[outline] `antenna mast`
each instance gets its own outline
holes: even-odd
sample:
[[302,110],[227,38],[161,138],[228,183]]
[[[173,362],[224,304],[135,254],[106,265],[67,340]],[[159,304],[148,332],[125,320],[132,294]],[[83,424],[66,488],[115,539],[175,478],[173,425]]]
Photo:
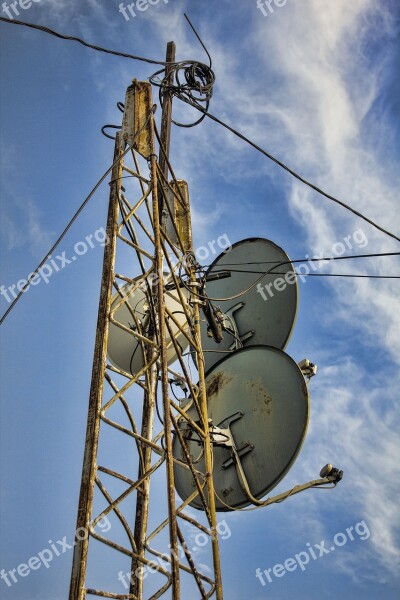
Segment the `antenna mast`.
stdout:
[[[157,131],[150,83],[136,81],[127,89],[122,130],[116,136],[107,228],[108,243],[105,247],[84,456],[69,600],[83,600],[89,596],[120,599],[169,598],[176,600],[193,596],[193,588],[200,598],[223,600],[213,476],[213,451],[208,420],[196,272],[191,227],[189,194],[186,182],[177,180],[169,159],[172,95],[164,95],[161,135]],[[193,489],[190,498],[180,503],[175,493],[174,470],[177,462],[192,473]],[[188,431],[194,428],[206,465],[206,474],[196,470],[196,458],[191,455],[177,418],[187,420]],[[206,536],[209,560],[202,554],[200,566],[193,552],[194,534]],[[190,346],[196,362],[198,385],[192,379],[186,350]],[[188,506],[198,496],[204,512],[196,519]],[[117,355],[125,343],[131,348],[128,364],[121,364]],[[178,436],[182,451],[181,461],[173,456],[173,436]],[[175,62],[175,44],[170,42],[167,49],[167,62]],[[108,569],[115,569],[113,583],[104,583]],[[106,518],[111,526],[107,534],[99,529]],[[174,389],[190,396],[173,400]],[[173,77],[173,69],[167,66],[166,77]],[[156,156],[156,137],[159,145],[159,160]],[[177,361],[176,371],[168,366]],[[92,564],[91,555],[96,559],[96,569]]]

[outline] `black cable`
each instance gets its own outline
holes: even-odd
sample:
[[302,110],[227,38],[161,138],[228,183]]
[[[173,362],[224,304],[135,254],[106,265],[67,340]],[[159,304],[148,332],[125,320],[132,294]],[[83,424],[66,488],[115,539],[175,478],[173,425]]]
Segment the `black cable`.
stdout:
[[[253,283],[244,290],[232,296],[225,298],[216,298],[197,293],[193,290],[190,292],[199,299],[203,300],[216,301],[221,302],[236,299],[245,294],[255,287],[266,275],[273,274],[278,274],[273,270],[279,267],[296,263],[327,261],[372,257],[383,256],[400,255],[400,252],[396,253],[389,253],[375,254],[357,255],[338,257],[320,258],[306,259],[289,261],[264,261],[260,263],[242,263],[245,264],[275,264],[271,268],[264,272],[258,272],[260,275]],[[226,272],[226,265],[221,265],[221,270],[223,266]],[[238,272],[245,272],[247,271],[242,271],[238,270]]]
[[175,392],[171,383],[170,381],[170,385],[171,391],[174,397],[177,402],[180,402],[180,400],[177,396]]
[[[333,277],[356,278],[384,279],[400,279],[400,276],[396,276],[357,274],[346,274],[316,273],[300,273],[293,271],[297,276],[306,277]],[[271,274],[271,271],[265,271],[241,270],[229,269],[230,272],[236,272],[252,274]],[[275,272],[272,274],[281,275],[285,275],[288,273],[280,272]]]
[[158,391],[158,387],[156,384],[155,389],[155,405],[157,416],[162,426],[164,427],[164,421],[162,417],[160,408],[159,403],[159,396],[157,392]]
[[[226,266],[230,267],[231,266],[254,265],[269,264],[274,264],[278,266],[286,264],[290,264],[310,262],[328,261],[343,260],[363,258],[381,257],[394,256],[399,256],[400,252],[386,252],[384,253],[361,254],[359,255],[348,255],[335,257],[315,258],[306,258],[293,260],[289,260],[285,262],[277,261],[252,261],[237,263],[225,263],[220,265],[221,269]],[[213,265],[205,265],[205,267],[210,267]]]
[[[0,17],[0,21],[30,28],[44,32],[60,39],[77,42],[90,49],[120,57],[141,61],[150,64],[173,67],[177,84],[170,87],[165,78],[160,82],[156,81],[159,74],[164,73],[164,69],[159,70],[149,78],[152,83],[160,88],[160,103],[162,107],[164,94],[170,89],[174,89],[174,95],[181,99],[186,98],[193,107],[206,112],[193,124],[183,124],[173,121],[176,125],[183,127],[191,127],[197,125],[204,119],[210,103],[215,76],[211,68],[212,64],[211,56],[191,22],[185,13],[185,17],[208,56],[210,63],[210,67],[200,62],[191,60],[174,63],[169,63],[113,50],[91,44],[80,38],[63,34],[47,27],[19,20]],[[185,83],[181,82],[178,74],[183,71]],[[123,112],[123,103],[119,102],[117,107]],[[102,130],[106,137],[111,137]],[[205,102],[205,109],[201,104]]]
[[[122,129],[122,126],[120,125],[106,124],[108,125],[104,125],[101,129],[102,134],[106,137],[115,141],[116,138],[106,132],[106,129],[113,129],[118,130]],[[124,113],[125,107],[124,103],[120,102],[117,102],[117,107],[120,112]]]
[[[255,143],[235,129],[207,111],[204,115],[219,124],[250,145],[290,174],[304,184],[328,199],[336,203],[368,223],[375,228],[396,240],[400,242],[400,238],[382,227],[358,211],[354,209],[342,201],[326,192],[300,175],[281,161]],[[202,107],[195,106],[199,111]],[[186,101],[182,96],[181,100]]]
[[[191,127],[198,124],[206,117],[217,123],[260,152],[294,177],[303,183],[329,200],[341,206],[383,233],[400,242],[400,238],[396,235],[385,229],[364,215],[341,200],[329,194],[297,173],[283,162],[241,133],[214,115],[209,112],[208,107],[211,96],[206,95],[202,102],[206,102],[205,108],[186,90],[185,86],[177,85],[169,88],[176,97],[203,113],[203,117],[191,125],[183,125],[174,121],[172,122],[182,127]],[[211,95],[214,81],[211,82]],[[157,84],[150,78],[151,83]],[[163,99],[160,97],[161,105]]]
[[[277,264],[273,269],[274,269],[285,264],[291,264],[324,261],[342,260],[351,259],[376,257],[391,256],[399,256],[400,252],[394,253],[367,254],[363,255],[354,255],[339,257],[299,259],[284,263],[276,261],[247,262],[241,263],[226,263],[221,266],[221,272],[227,270],[231,272],[236,272],[256,274],[268,274],[285,275],[288,273],[273,271],[271,269],[267,271],[245,270],[228,268],[230,269],[222,269],[222,267],[239,266],[265,264]],[[300,274],[295,271],[294,272],[298,275],[309,277],[333,277],[356,278],[385,279],[400,279],[400,276],[384,275],[352,274],[311,273],[304,273]],[[213,273],[219,272],[218,270],[214,270]]]
[[189,25],[193,31],[198,40],[202,46],[208,57],[209,61],[209,66],[211,70],[212,67],[212,59],[210,54],[202,40],[194,27],[187,14],[185,13],[184,12],[184,17],[185,17]]
[[173,82],[171,85],[167,76],[160,80],[159,75],[164,73],[164,69],[159,70],[149,78],[150,83],[159,88],[159,99],[161,107],[163,107],[165,94],[168,93],[181,100],[200,111],[203,115],[194,122],[186,124],[171,119],[172,123],[180,127],[188,128],[193,127],[201,123],[207,115],[215,81],[215,75],[210,67],[202,63],[193,61],[184,61],[174,64],[173,77]]
[[[37,274],[39,270],[46,262],[65,236],[70,228],[104,180],[123,157],[130,151],[130,146],[123,154],[104,174],[94,187],[76,212],[50,250],[36,268],[30,275],[32,280],[35,274]],[[29,278],[28,281],[19,293],[3,315],[0,320],[0,326],[9,314],[25,291],[29,288],[30,284]]]
[[[211,68],[196,61],[187,61],[179,63],[168,63],[112,50],[90,44],[80,38],[65,35],[43,26],[17,20],[0,17],[0,21],[16,25],[24,26],[42,31],[61,39],[75,41],[87,47],[101,52],[154,64],[166,66],[176,66],[175,75],[178,84],[169,88],[180,99],[203,113],[202,117],[194,123],[187,125],[172,121],[177,125],[184,127],[191,127],[201,122],[207,116],[212,120],[219,124],[250,145],[301,182],[328,199],[336,203],[368,223],[375,228],[396,240],[400,242],[400,238],[394,234],[386,230],[375,222],[337,198],[329,194],[300,175],[288,166],[241,133],[208,111],[215,76]],[[152,83],[159,86],[161,100],[166,88],[166,82],[156,83],[153,78],[163,71],[159,71],[149,78]],[[186,84],[182,84],[179,80],[179,72],[183,68]],[[187,16],[186,18],[202,45],[206,49],[199,36]],[[194,91],[198,91],[199,97],[194,96]],[[205,108],[200,104],[205,102]]]
[[[193,127],[201,123],[204,119],[209,109],[210,102],[213,94],[213,88],[215,81],[215,75],[212,69],[212,58],[204,43],[194,27],[186,13],[183,14],[207,55],[209,60],[209,66],[201,62],[189,61],[185,61],[173,64],[173,83],[171,84],[169,80],[169,75],[160,80],[158,76],[165,73],[163,69],[159,70],[148,79],[154,86],[159,87],[159,100],[162,108],[164,104],[164,97],[166,93],[171,94],[177,98],[184,101],[192,106],[202,112],[202,116],[194,122],[186,124],[171,119],[172,123],[180,127],[189,128]],[[184,81],[180,80],[183,75]]]
[[106,137],[110,139],[115,141],[116,139],[116,137],[111,135],[106,132],[106,129],[113,129],[118,130],[122,129],[122,126],[107,124],[108,125],[104,125],[101,129],[102,134]]
[[308,274],[299,274],[302,276],[311,277],[334,277],[353,278],[357,278],[380,279],[388,279],[386,280],[395,279],[400,279],[400,276],[373,275],[369,275],[347,274],[320,274],[310,273]]
[[[94,194],[108,175],[114,168],[124,157],[131,149],[133,145],[128,145],[119,158],[116,160],[95,185],[89,194],[75,213],[65,228],[52,247],[34,271],[30,273],[31,280],[38,272],[61,242],[73,224],[85,207]],[[29,287],[32,283],[28,277],[27,282],[16,297],[3,315],[0,320],[0,324],[1,326],[6,318],[23,294]],[[154,113],[157,105],[153,105],[152,109],[145,122],[138,132],[135,135],[135,139],[147,125],[149,120]]]
[[11,20],[0,16],[0,21],[7,23],[26,27],[42,31],[60,39],[77,42],[88,48],[101,52],[121,57],[144,62],[151,64],[167,66],[169,63],[126,53],[112,50],[106,48],[91,44],[80,38],[63,34],[60,33],[47,27],[15,19]]

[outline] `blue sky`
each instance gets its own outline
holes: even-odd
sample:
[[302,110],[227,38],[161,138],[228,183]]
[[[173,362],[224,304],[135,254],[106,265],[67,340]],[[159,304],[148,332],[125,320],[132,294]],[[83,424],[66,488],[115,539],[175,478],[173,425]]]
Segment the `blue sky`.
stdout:
[[[97,44],[162,60],[168,40],[176,40],[178,59],[206,58],[182,15],[187,10],[213,56],[216,84],[211,110],[309,178],[397,234],[400,228],[399,211],[399,6],[394,0],[381,3],[376,0],[276,2],[264,17],[255,0],[218,2],[177,0],[161,1],[127,21],[118,10],[118,0],[40,0],[21,12],[20,18],[82,37]],[[275,492],[316,477],[323,464],[331,462],[346,472],[343,480],[334,492],[310,491],[273,507],[242,514],[224,515],[232,535],[221,543],[224,590],[226,600],[341,597],[345,600],[398,598],[399,581],[398,436],[399,416],[398,403],[400,339],[397,281],[315,278],[300,284],[300,305],[295,330],[286,351],[297,361],[308,356],[320,369],[310,384],[311,418],[307,439],[296,463]],[[48,541],[74,537],[103,248],[97,241],[92,250],[24,295],[1,328],[0,569],[11,570],[48,546]],[[155,69],[149,65],[101,54],[41,33],[1,23],[1,199],[1,284],[8,288],[31,272],[112,160],[113,144],[99,133],[102,125],[121,121],[117,106],[132,78],[147,79]],[[347,254],[397,252],[399,244],[297,182],[217,124],[207,121],[192,130],[174,128],[171,155],[176,173],[190,183],[196,247],[226,234],[231,242],[258,236],[273,240],[293,258],[332,253],[335,244],[348,240]],[[7,600],[64,600],[67,596],[72,555],[70,551],[9,587],[0,579],[1,596]],[[370,534],[366,540],[360,536],[316,560],[263,586],[256,576],[256,569],[269,569],[324,539],[330,548],[335,535],[364,521]],[[109,186],[103,184],[59,248],[70,255],[75,244],[105,225]],[[400,274],[397,257],[337,262],[323,272]],[[176,115],[188,117],[186,107],[176,106]],[[6,298],[0,297],[2,313],[9,307]]]

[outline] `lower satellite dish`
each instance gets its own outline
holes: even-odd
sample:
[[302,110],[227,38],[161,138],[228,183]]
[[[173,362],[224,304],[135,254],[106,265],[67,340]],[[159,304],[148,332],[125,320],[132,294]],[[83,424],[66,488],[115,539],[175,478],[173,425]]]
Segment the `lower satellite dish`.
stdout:
[[[108,343],[108,356],[112,364],[123,371],[133,374],[138,373],[143,367],[145,363],[142,346],[137,337],[122,329],[110,321]],[[146,335],[150,319],[150,306],[148,296],[141,286],[135,289],[135,284],[126,284],[121,289],[122,294],[126,297],[126,301],[113,313],[114,320],[133,331],[138,331],[133,314],[141,323],[142,335]],[[164,298],[165,305],[185,332],[188,325],[177,290],[173,289],[166,292]],[[188,346],[187,339],[172,319],[166,316],[175,339],[181,347],[183,352]],[[171,336],[167,333],[167,354],[168,364],[172,364],[176,359],[176,353]],[[112,297],[111,313],[121,301],[122,297],[118,292]],[[182,295],[186,302],[188,295],[187,289],[181,289]]]
[[[293,328],[296,316],[298,291],[296,274],[288,256],[281,248],[271,241],[261,238],[251,238],[233,244],[231,248],[218,256],[210,266],[206,274],[207,278],[223,271],[229,272],[231,276],[221,279],[216,279],[206,283],[206,295],[211,298],[230,298],[251,287],[248,292],[231,300],[211,300],[214,307],[220,307],[224,317],[224,323],[231,332],[223,331],[223,341],[218,343],[208,336],[208,323],[202,320],[202,346],[205,353],[205,367],[207,371],[229,351],[233,352],[240,348],[262,344],[284,349],[288,342]],[[250,287],[261,275],[274,267],[276,272],[264,276],[256,286]]]
[[[235,445],[251,495],[259,500],[279,483],[289,470],[297,457],[305,437],[309,418],[309,396],[304,378],[297,364],[285,353],[276,347],[256,346],[240,350],[217,363],[206,376],[208,414],[213,426],[214,452],[214,479],[217,511],[226,511],[247,506],[252,503],[243,488],[243,482],[235,465],[231,448],[225,444],[229,436]],[[179,421],[179,428],[197,470],[205,474],[205,467],[198,435],[182,416]],[[196,489],[191,470],[175,462],[175,486],[180,497],[185,501]],[[175,434],[173,446],[174,457],[186,464],[186,460],[179,438]],[[204,508],[200,499],[197,495],[190,505],[198,509]],[[186,413],[194,420],[198,420],[196,411],[191,406]]]

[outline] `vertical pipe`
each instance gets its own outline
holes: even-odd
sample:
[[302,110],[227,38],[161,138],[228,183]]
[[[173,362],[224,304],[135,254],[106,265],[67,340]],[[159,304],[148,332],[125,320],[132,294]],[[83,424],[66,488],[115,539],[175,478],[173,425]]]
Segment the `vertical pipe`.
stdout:
[[[172,105],[173,95],[168,89],[164,94],[162,117],[161,124],[161,138],[165,153],[160,147],[159,160],[159,164],[162,172],[168,180],[168,166],[166,157],[169,157],[171,133],[172,111]],[[165,67],[165,77],[168,85],[172,85],[174,77],[174,68],[171,64],[175,62],[176,50],[176,44],[172,41],[167,44],[166,59],[166,63],[171,63]]]
[[[213,447],[211,441],[208,414],[208,410],[205,377],[205,370],[204,355],[202,351],[201,344],[200,309],[197,297],[193,303],[193,316],[196,339],[196,343],[200,351],[196,353],[199,382],[200,407],[204,430],[205,435],[204,440],[204,458],[207,481],[208,501],[208,505],[210,516],[212,536],[212,548],[217,600],[223,600],[222,581],[220,562],[219,542],[217,532],[216,504],[215,499],[213,467]],[[187,210],[186,217],[187,221],[189,252],[194,253],[190,208],[190,202],[188,194],[182,194],[187,202]],[[197,284],[196,271],[191,261],[188,266],[191,283]],[[193,285],[194,292],[197,293],[198,287]]]
[[118,197],[121,185],[123,145],[119,132],[116,137],[114,156],[114,162],[107,222],[107,235],[108,242],[104,248],[103,266],[98,315],[91,383],[84,456],[77,521],[77,531],[84,528],[86,534],[83,540],[81,535],[75,539],[75,543],[69,596],[69,600],[84,600],[86,596],[85,585],[89,536],[97,464],[97,455],[105,371],[109,322],[109,315],[111,300],[116,248],[116,239],[118,220]]
[[[180,579],[179,566],[178,543],[177,520],[175,499],[174,466],[171,429],[171,420],[168,377],[168,367],[164,300],[163,255],[161,241],[161,232],[157,177],[157,161],[154,151],[151,156],[151,170],[154,228],[154,233],[156,256],[156,271],[158,276],[157,287],[157,299],[161,370],[165,443],[167,474],[167,488],[171,561],[172,587],[172,600],[180,600]],[[151,120],[152,137],[154,141],[154,124]]]
[[[150,477],[146,477],[137,493],[135,524],[134,537],[136,545],[136,552],[137,556],[133,558],[131,566],[130,593],[135,595],[139,600],[143,599],[144,583],[143,572],[141,569],[145,555],[149,509],[150,489]],[[158,382],[158,368],[155,362],[151,368],[148,377],[148,388],[144,393],[142,424],[141,434],[143,438],[151,440],[153,436],[155,404],[156,391]],[[152,448],[148,445],[144,445],[143,452],[143,473],[139,472],[139,478],[150,469],[152,458]],[[146,349],[146,361],[152,360],[154,352],[158,351],[151,347]]]
[[[219,542],[217,532],[216,504],[215,499],[213,467],[213,449],[211,441],[209,426],[204,363],[204,356],[202,352],[197,353],[199,382],[200,404],[204,425],[205,438],[204,441],[204,457],[207,481],[208,499],[208,504],[211,520],[212,542],[212,547],[216,589],[216,596],[217,600],[223,600],[222,581],[220,562]],[[198,344],[201,340],[201,335],[199,306],[196,302],[193,309],[196,334]],[[192,281],[196,281],[195,275],[192,271]]]
[[[170,148],[172,116],[172,108],[173,94],[168,88],[163,95],[163,107],[161,121],[161,129],[160,134],[163,147],[160,147],[159,156],[159,163],[161,171],[168,181],[168,163]],[[175,62],[176,52],[176,44],[172,41],[167,44],[166,57],[166,63],[168,63],[165,69],[165,73],[164,80],[166,80],[168,86],[172,85],[174,80],[174,67],[171,65]],[[163,228],[167,229],[167,222],[170,217],[169,212],[164,203],[169,201],[166,193],[164,194],[160,185],[159,194],[159,207],[160,221]],[[170,207],[173,215],[174,213],[174,202]]]

